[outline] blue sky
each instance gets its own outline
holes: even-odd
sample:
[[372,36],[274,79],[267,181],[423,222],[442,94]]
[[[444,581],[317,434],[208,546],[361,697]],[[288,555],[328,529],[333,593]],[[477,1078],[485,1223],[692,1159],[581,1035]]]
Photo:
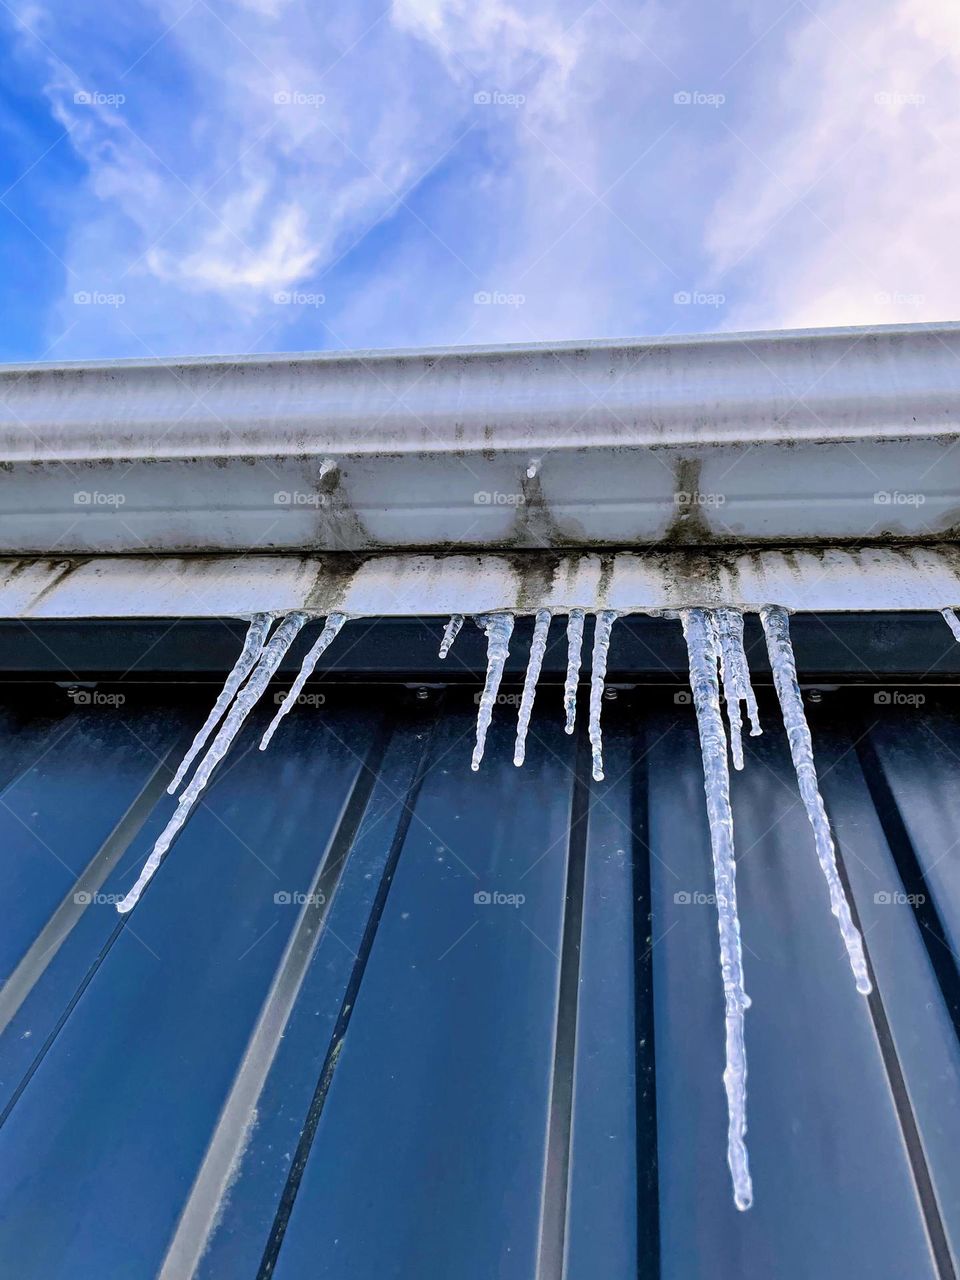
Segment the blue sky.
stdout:
[[960,7],[952,0],[793,0],[652,0],[374,0],[102,0],[52,4],[1,0],[0,24],[0,359],[45,360],[501,342],[955,318],[960,194]]

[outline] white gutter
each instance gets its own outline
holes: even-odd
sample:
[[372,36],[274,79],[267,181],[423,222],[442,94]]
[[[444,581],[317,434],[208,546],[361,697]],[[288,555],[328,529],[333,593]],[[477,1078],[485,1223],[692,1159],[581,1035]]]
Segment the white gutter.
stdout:
[[960,519],[960,324],[443,350],[0,368],[0,552],[16,554],[497,548],[676,546],[927,540],[953,538]]
[[426,555],[413,553],[362,558],[327,556],[99,557],[84,561],[0,560],[0,618],[47,619],[244,617],[263,611],[279,613],[302,609],[320,616],[334,610],[361,617],[449,616],[452,612],[475,615],[502,608],[528,614],[543,606],[563,613],[572,607],[656,613],[692,606],[734,605],[751,611],[771,602],[802,612],[938,610],[960,604],[960,549],[950,546],[859,548],[836,547],[750,552],[700,551],[539,554]]

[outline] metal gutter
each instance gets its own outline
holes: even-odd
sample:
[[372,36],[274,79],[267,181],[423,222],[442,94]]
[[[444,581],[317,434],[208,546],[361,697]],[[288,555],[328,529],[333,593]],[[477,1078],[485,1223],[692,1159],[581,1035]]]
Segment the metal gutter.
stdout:
[[655,613],[691,606],[735,605],[749,610],[774,602],[794,610],[819,612],[937,610],[960,603],[960,547],[943,545],[848,549],[841,547],[733,552],[701,551],[540,554],[312,556],[97,557],[86,560],[0,560],[0,618],[46,619],[95,618],[216,618],[301,609],[320,615],[336,609],[354,616],[392,618],[478,614],[502,608],[525,614],[543,606],[562,612],[574,606]]
[[10,554],[340,550],[601,548],[659,544],[690,546],[944,540],[960,530],[960,325],[945,324],[439,350],[8,367],[0,369],[0,550]]

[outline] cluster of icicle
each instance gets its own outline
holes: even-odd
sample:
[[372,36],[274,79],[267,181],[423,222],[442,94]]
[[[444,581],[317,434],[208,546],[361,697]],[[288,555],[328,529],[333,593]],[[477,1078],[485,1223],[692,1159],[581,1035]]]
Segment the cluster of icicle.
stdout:
[[[736,1206],[744,1211],[753,1203],[746,1144],[746,1065],[744,1014],[750,1003],[745,990],[736,887],[736,870],[728,753],[736,770],[744,768],[741,705],[745,706],[753,736],[761,732],[746,656],[742,611],[734,608],[690,608],[679,611],[688,651],[690,683],[699,732],[715,884],[726,1026],[726,1063],[723,1078],[728,1102],[728,1157]],[[275,618],[265,612],[252,619],[240,655],[208,717],[192,743],[168,790],[176,794],[199,756],[199,764],[131,890],[117,906],[121,914],[131,911],[301,629],[310,617],[300,610],[284,616],[271,633]],[[786,609],[769,604],[760,610],[766,645],[802,801],[812,829],[815,849],[858,991],[869,995],[871,986],[860,933],[855,926],[837,866],[835,848],[814,765],[812,742],[800,692]],[[487,638],[487,669],[478,711],[472,770],[479,769],[509,651],[515,617],[510,611],[496,611],[476,618]],[[619,612],[602,609],[595,614],[588,725],[594,780],[604,777],[600,718],[611,633]],[[537,609],[520,704],[514,754],[514,765],[523,765],[528,731],[552,618],[550,609]],[[566,733],[574,732],[585,618],[583,608],[572,608],[567,615],[567,660],[563,694]],[[323,654],[345,623],[345,614],[331,613],[259,745],[265,749]],[[464,624],[464,615],[454,614],[444,629],[439,656],[445,659]],[[960,620],[951,608],[941,612],[959,642]],[[721,691],[727,710],[726,727],[721,712]]]

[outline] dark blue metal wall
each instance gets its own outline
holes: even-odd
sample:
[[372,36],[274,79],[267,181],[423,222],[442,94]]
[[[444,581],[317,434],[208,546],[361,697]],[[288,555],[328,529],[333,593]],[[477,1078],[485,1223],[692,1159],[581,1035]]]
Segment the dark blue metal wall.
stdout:
[[960,705],[950,691],[892,689],[827,691],[810,709],[825,795],[877,985],[869,1001],[855,993],[773,703],[761,696],[766,735],[747,740],[748,766],[733,782],[747,988],[750,1148],[757,1203],[747,1215],[733,1209],[725,1158],[722,995],[699,753],[692,707],[643,682],[603,705],[607,781],[592,783],[583,738],[563,735],[557,684],[540,689],[524,770],[511,765],[515,707],[499,706],[481,773],[469,772],[475,690],[319,685],[325,704],[297,708],[264,756],[255,747],[273,700],[243,736],[133,914],[121,919],[108,899],[125,891],[173,806],[163,786],[211,701],[211,688],[129,679],[75,696],[46,682],[5,686],[0,724],[0,957],[0,1275],[25,1280],[155,1277],[197,1274],[207,1280],[351,1278],[772,1280],[912,1280],[952,1276],[960,1244],[960,872]]

